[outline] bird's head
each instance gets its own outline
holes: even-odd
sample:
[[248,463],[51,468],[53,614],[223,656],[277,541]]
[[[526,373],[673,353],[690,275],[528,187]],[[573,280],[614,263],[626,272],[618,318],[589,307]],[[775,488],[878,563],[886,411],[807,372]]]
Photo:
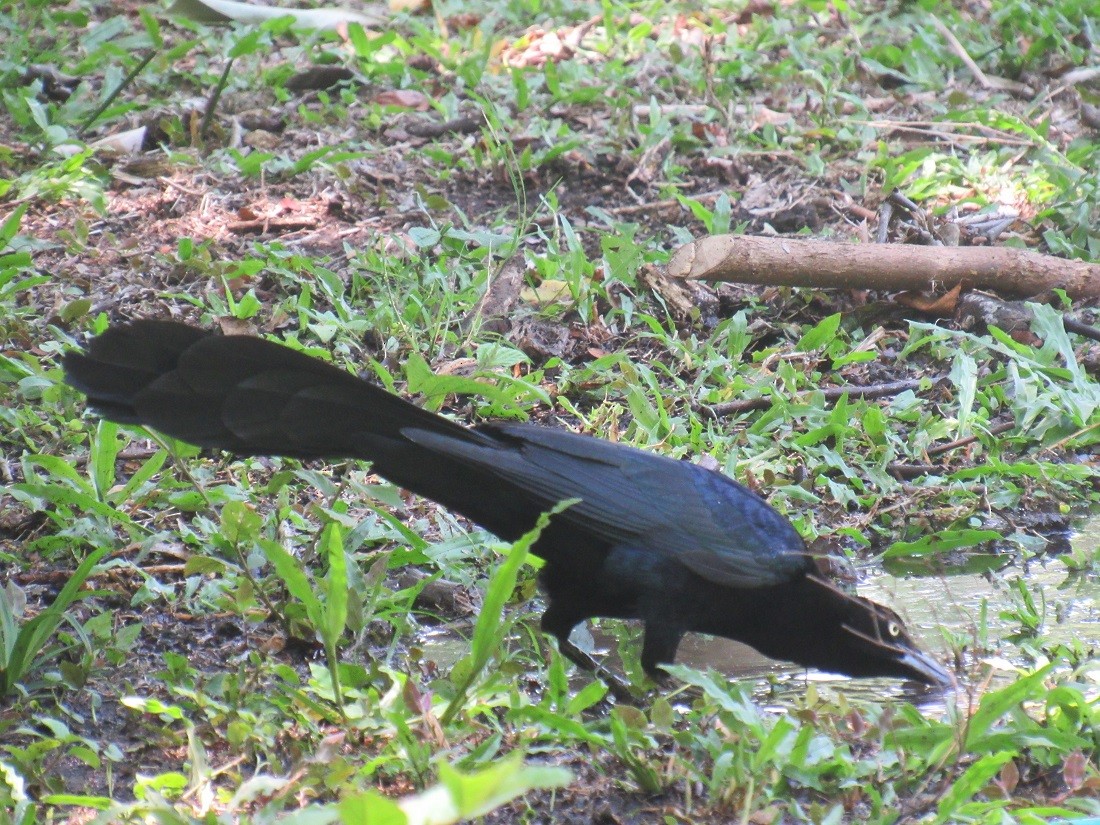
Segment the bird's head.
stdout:
[[865,598],[845,593],[830,582],[811,573],[806,580],[824,595],[838,621],[838,627],[832,635],[829,654],[830,663],[824,667],[858,677],[887,676],[912,679],[931,685],[950,686],[955,684],[951,674],[938,662],[922,650],[909,634],[901,618],[891,609]]

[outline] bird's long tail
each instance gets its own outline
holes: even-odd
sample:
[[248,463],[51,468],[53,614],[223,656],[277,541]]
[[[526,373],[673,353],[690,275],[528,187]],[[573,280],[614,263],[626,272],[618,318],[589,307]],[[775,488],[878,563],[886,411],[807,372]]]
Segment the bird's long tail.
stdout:
[[510,489],[485,471],[459,463],[404,436],[412,430],[496,447],[492,439],[416,406],[337,367],[275,343],[251,336],[221,336],[180,323],[144,320],[113,327],[91,341],[86,352],[70,352],[64,359],[66,382],[87,395],[92,409],[109,420],[144,425],[186,442],[243,455],[277,455],[304,458],[354,458],[371,461],[376,472],[391,481],[452,508],[506,538],[520,534],[530,520]]

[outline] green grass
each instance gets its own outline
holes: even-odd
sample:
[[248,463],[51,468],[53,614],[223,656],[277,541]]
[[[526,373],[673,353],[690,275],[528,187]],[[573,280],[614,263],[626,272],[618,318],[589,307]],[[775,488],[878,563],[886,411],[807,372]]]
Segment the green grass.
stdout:
[[[819,221],[780,229],[848,240],[862,231],[846,200],[873,208],[893,189],[920,203],[934,221],[1014,210],[1023,220],[997,241],[1094,261],[1100,258],[1100,141],[1079,123],[1079,103],[1100,103],[1088,86],[1047,94],[1067,69],[1087,65],[1100,23],[1090,3],[995,2],[978,16],[932,3],[802,4],[742,16],[743,6],[646,2],[512,3],[436,4],[438,16],[397,17],[381,37],[296,30],[279,21],[254,29],[175,22],[156,8],[135,16],[99,6],[26,3],[0,10],[0,105],[0,428],[5,480],[0,518],[0,718],[0,822],[57,822],[88,808],[103,822],[456,821],[500,808],[495,821],[535,821],[549,810],[587,822],[586,800],[603,799],[613,816],[680,822],[1037,822],[1098,815],[1096,639],[1055,640],[1052,625],[1095,620],[1100,551],[1085,543],[1054,557],[1036,511],[1057,523],[1094,505],[1099,401],[1094,352],[1062,325],[1063,304],[1033,305],[1032,339],[907,313],[886,295],[866,304],[820,290],[727,290],[714,318],[675,319],[638,275],[696,233],[768,230],[781,207],[811,203]],[[987,600],[959,605],[967,623],[926,637],[960,664],[959,704],[918,709],[892,694],[871,701],[834,682],[767,698],[767,682],[676,668],[691,691],[643,692],[634,627],[608,621],[638,706],[608,705],[605,685],[571,669],[537,630],[537,560],[371,478],[368,467],[217,457],[83,417],[83,398],[60,382],[59,354],[118,317],[171,313],[210,326],[235,323],[361,372],[463,422],[508,417],[573,428],[681,458],[712,457],[727,474],[759,488],[804,533],[857,564],[928,576],[984,569],[996,584]],[[453,582],[481,612],[441,617],[458,646],[458,663],[441,665],[426,638],[439,622],[400,573],[413,569]],[[526,281],[510,314],[565,334],[559,352],[524,344],[481,313],[482,300],[507,266],[520,266]],[[316,210],[318,230],[239,236],[226,223],[285,199]],[[557,61],[506,66],[532,25],[561,32],[593,20],[577,53]],[[141,164],[95,151],[90,142],[142,123],[156,139]],[[1035,86],[1033,96],[982,89],[930,19],[934,12],[986,74]],[[287,83],[305,65],[347,66],[358,82],[302,94]],[[826,399],[823,388],[914,378],[917,388],[882,399]],[[485,124],[479,133],[415,139],[408,124],[464,116]],[[376,99],[384,90],[420,91],[430,112],[407,114]],[[35,63],[74,77],[67,98],[24,69]],[[1042,563],[1064,582],[1046,590],[1025,572]],[[275,139],[254,147],[233,135],[255,136],[257,111]],[[934,472],[899,481],[891,467],[932,463]],[[759,407],[715,417],[718,405],[752,398]],[[937,606],[898,604],[925,624]],[[972,435],[975,441],[937,455],[935,448]]]

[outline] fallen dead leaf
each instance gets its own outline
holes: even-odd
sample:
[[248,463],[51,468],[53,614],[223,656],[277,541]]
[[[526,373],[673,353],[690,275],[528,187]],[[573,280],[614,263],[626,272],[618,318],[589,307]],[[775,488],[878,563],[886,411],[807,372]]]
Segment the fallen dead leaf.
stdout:
[[570,338],[568,329],[561,325],[544,321],[528,316],[517,323],[508,337],[521,351],[534,361],[543,361],[552,357],[565,357]]
[[355,73],[346,67],[321,65],[309,67],[289,78],[285,84],[285,88],[290,91],[300,92],[327,89],[344,82],[350,82],[355,79]]
[[1004,794],[1006,798],[1011,797],[1019,782],[1020,778],[1019,770],[1014,760],[1009,760],[1002,768],[996,781],[997,785]]
[[483,18],[479,15],[471,12],[463,12],[451,16],[447,18],[447,25],[453,30],[459,31],[472,29],[477,27]]
[[1067,787],[1072,791],[1077,791],[1083,787],[1087,762],[1082,751],[1077,750],[1067,756],[1063,765],[1063,779]]
[[414,90],[386,90],[373,97],[372,102],[381,105],[408,108],[418,111],[427,111],[430,107],[430,99],[421,92]]
[[758,106],[753,109],[752,126],[753,131],[765,125],[779,125],[787,122],[792,119],[792,115],[788,112],[775,111],[764,106]]
[[525,287],[520,293],[521,299],[530,304],[543,306],[553,303],[567,304],[572,302],[571,292],[567,283],[560,280],[548,279],[543,281],[537,287]]
[[477,359],[468,357],[463,357],[448,361],[435,367],[436,374],[441,375],[450,375],[471,376],[476,372],[477,366]]
[[244,145],[263,151],[271,151],[276,149],[283,144],[283,138],[275,133],[263,130],[254,130],[247,133],[243,140]]
[[738,25],[746,25],[750,23],[754,17],[765,17],[769,18],[775,16],[775,8],[769,0],[749,0],[749,2],[741,12],[736,16],[735,21]]
[[278,204],[280,210],[288,212],[302,212],[311,209],[311,205],[291,197],[282,197]]
[[231,316],[222,316],[217,321],[219,328],[224,335],[256,335],[256,332],[251,323],[246,320],[241,319]]
[[748,821],[753,825],[771,825],[777,821],[781,815],[781,810],[775,806],[774,806],[757,811],[750,815]]
[[958,284],[948,292],[939,296],[931,296],[921,292],[904,292],[897,295],[896,300],[899,304],[940,317],[949,317],[954,315],[961,291],[962,285]]

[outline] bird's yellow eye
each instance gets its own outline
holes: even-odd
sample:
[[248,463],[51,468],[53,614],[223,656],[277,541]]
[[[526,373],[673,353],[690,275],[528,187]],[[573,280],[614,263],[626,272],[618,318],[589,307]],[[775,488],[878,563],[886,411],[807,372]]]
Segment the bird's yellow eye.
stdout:
[[901,633],[901,629],[898,623],[892,621],[888,623],[888,630],[889,634],[893,637],[898,637]]

